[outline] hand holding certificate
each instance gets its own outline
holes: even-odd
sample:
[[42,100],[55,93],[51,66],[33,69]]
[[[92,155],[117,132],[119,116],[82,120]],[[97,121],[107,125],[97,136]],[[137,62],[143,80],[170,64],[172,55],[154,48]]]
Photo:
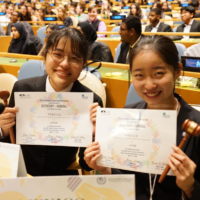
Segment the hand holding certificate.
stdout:
[[155,174],[161,174],[167,163],[167,161],[171,151],[171,145],[176,145],[176,111],[163,110],[129,109],[98,109],[97,113],[96,134],[96,139],[99,143],[102,156],[97,160],[97,164],[101,166],[106,166],[108,167]]
[[68,92],[60,93],[34,92],[16,92],[15,95],[15,100],[16,106],[20,109],[16,116],[17,144],[47,145],[68,146],[74,146],[85,147],[92,142],[92,123],[90,122],[89,111],[90,106],[93,101],[93,93],[66,93]]

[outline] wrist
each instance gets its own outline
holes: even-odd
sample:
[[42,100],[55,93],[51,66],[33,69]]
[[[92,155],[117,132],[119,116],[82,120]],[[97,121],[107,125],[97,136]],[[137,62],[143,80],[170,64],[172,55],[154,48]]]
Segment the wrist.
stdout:
[[100,173],[104,175],[109,174],[111,174],[111,168],[106,167],[104,170],[99,171]]
[[191,198],[193,193],[194,187],[194,183],[195,181],[193,177],[193,181],[190,187],[184,190],[183,191],[187,197],[187,198]]

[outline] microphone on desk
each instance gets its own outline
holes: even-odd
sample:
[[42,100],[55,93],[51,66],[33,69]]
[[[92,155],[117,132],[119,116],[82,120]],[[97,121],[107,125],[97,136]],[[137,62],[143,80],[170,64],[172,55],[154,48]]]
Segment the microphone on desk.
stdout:
[[5,108],[5,105],[1,103],[0,104],[0,114],[2,114]]

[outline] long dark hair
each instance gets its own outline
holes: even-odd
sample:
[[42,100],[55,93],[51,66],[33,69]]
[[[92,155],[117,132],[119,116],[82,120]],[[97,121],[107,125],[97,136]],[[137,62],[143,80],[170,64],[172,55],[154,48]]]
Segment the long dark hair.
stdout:
[[178,52],[176,47],[173,41],[167,37],[160,35],[156,35],[154,36],[150,36],[142,37],[142,38],[132,50],[130,53],[129,59],[130,65],[130,69],[132,72],[132,62],[134,58],[137,54],[143,50],[152,50],[157,53],[161,57],[164,62],[172,66],[174,66],[173,67],[175,71],[180,68],[179,65],[179,61]]
[[139,4],[137,3],[133,3],[130,8],[130,15],[133,15],[131,11],[133,4],[136,8],[136,12],[135,16],[139,17],[140,19],[142,15],[142,11]]

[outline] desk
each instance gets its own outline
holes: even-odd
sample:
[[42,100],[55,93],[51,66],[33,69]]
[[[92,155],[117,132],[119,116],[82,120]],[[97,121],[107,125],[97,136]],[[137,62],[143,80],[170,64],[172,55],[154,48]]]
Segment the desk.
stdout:
[[[102,66],[99,70],[101,74],[102,78],[102,82],[107,84],[106,87],[106,92],[107,98],[106,107],[117,108],[123,108],[125,104],[128,91],[128,70],[128,65],[119,64],[103,63],[102,62]],[[176,87],[176,92],[181,95],[186,102],[190,104],[200,104],[200,89],[194,88],[180,87]],[[0,73],[8,73],[12,74],[17,77],[21,65],[25,62],[26,62],[26,59],[22,59],[16,58],[18,62],[14,63],[9,63],[10,58],[6,58],[0,57],[0,61],[1,65],[0,69]],[[122,76],[118,77],[108,77],[107,78],[106,73],[111,72],[122,72]],[[198,73],[184,72],[185,77],[186,76],[191,76],[195,77],[200,78],[200,74]],[[110,67],[121,67],[124,69],[108,68]]]
[[12,37],[10,36],[0,36],[0,52],[8,52],[8,48],[9,48],[11,40],[12,40]]
[[[97,40],[105,43],[110,47],[113,57],[114,59],[115,57],[115,49],[116,49],[118,44],[121,42],[121,38],[112,38],[109,37],[105,38],[98,38]],[[185,45],[186,47],[187,48],[197,43],[200,43],[200,39],[190,39],[189,41],[185,41],[179,40],[173,42],[178,43],[180,43]]]

